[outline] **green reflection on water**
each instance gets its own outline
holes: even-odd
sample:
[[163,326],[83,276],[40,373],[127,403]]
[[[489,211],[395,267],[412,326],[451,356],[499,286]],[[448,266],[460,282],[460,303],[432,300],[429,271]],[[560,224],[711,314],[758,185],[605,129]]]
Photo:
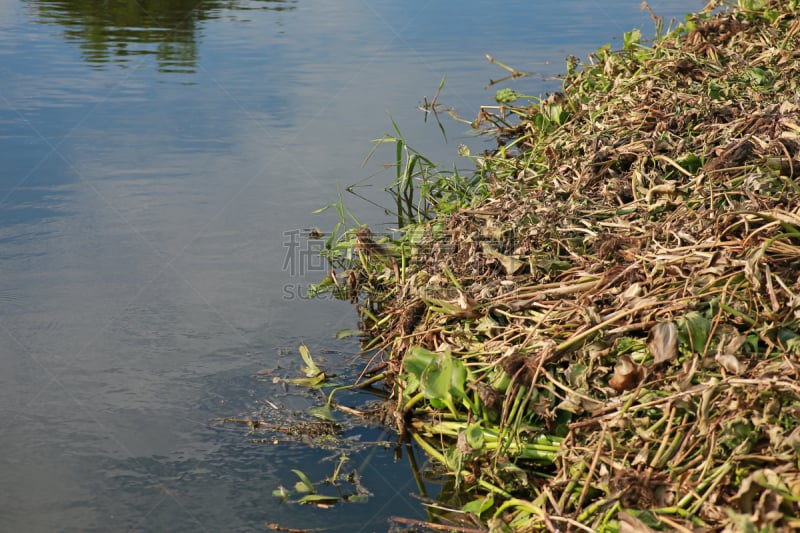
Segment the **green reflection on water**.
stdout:
[[223,11],[267,10],[274,11],[287,11],[295,9],[296,0],[22,0],[33,8],[37,23],[56,24],[65,26],[64,36],[66,40],[78,43],[87,62],[101,68],[110,62],[125,64],[140,55],[154,56],[160,71],[194,72],[197,58],[198,30],[204,20],[218,18]]

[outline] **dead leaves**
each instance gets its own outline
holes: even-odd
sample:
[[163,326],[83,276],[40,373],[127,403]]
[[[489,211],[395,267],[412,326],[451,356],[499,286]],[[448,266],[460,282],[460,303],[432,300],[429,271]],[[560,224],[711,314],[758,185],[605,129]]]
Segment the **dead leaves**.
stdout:
[[671,360],[676,357],[678,346],[678,333],[677,326],[672,322],[661,322],[652,328],[649,334],[647,343],[647,347],[654,359],[653,364],[657,365],[663,362]]
[[[556,482],[541,481],[552,508],[543,497],[544,515],[584,516],[592,526],[607,525],[616,501],[664,517],[659,529],[679,529],[675,524],[721,529],[738,512],[761,525],[786,524],[800,517],[794,486],[797,446],[773,453],[776,430],[797,426],[800,410],[800,342],[800,189],[797,185],[800,143],[800,107],[795,103],[799,76],[800,21],[783,3],[768,2],[772,19],[759,20],[758,12],[709,14],[650,48],[617,54],[602,49],[587,66],[568,75],[564,99],[573,105],[555,120],[542,105],[482,109],[480,122],[496,126],[499,148],[475,161],[488,192],[483,202],[440,213],[441,233],[433,234],[401,263],[408,271],[392,280],[369,311],[377,346],[383,346],[389,359],[403,358],[410,343],[433,350],[446,345],[469,372],[464,396],[482,407],[466,414],[469,418],[490,414],[504,420],[509,433],[527,423],[531,432],[567,428],[572,445],[552,474]],[[644,466],[664,471],[664,483],[674,487],[679,514],[659,514],[645,497],[604,502],[602,473],[619,467],[632,471]],[[638,514],[616,512],[620,531],[646,531],[655,526]],[[383,265],[388,254],[364,232],[358,236],[358,251]],[[579,510],[584,500],[562,491],[574,481],[585,496],[590,488],[598,494],[590,506]],[[582,476],[570,467],[588,459],[594,473]],[[598,437],[598,422],[608,431]]]
[[634,362],[629,356],[625,355],[620,357],[613,374],[609,381],[609,385],[618,392],[634,389],[641,383],[645,375],[645,371],[643,366]]
[[734,332],[730,334],[724,333],[720,339],[715,357],[715,361],[727,372],[736,375],[741,375],[746,371],[747,366],[738,356],[742,347],[746,341],[746,336]]

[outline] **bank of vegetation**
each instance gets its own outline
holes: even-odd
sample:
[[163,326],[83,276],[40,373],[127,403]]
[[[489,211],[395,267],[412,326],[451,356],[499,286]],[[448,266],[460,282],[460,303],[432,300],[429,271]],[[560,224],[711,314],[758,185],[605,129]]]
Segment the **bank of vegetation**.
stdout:
[[362,377],[388,390],[398,432],[427,451],[433,469],[451,476],[451,488],[438,504],[437,521],[455,531],[775,531],[800,529],[800,179],[800,19],[797,2],[745,1],[692,15],[675,29],[659,26],[656,42],[643,45],[636,31],[625,35],[623,50],[599,49],[586,63],[570,60],[561,93],[531,99],[506,88],[497,93],[497,104],[483,107],[473,125],[496,137],[496,148],[484,154],[463,154],[475,163],[473,175],[438,168],[398,137],[383,139],[397,148],[397,181],[391,189],[403,228],[387,237],[351,223],[346,208],[325,252],[335,268],[317,290],[333,290],[354,300],[362,319],[365,352],[373,355]]

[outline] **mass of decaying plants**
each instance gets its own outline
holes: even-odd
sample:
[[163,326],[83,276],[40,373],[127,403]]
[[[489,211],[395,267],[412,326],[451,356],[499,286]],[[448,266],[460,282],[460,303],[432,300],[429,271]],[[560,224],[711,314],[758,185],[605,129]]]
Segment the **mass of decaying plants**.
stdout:
[[471,157],[476,171],[468,176],[436,167],[397,136],[381,139],[396,146],[397,181],[392,188],[402,228],[387,237],[346,221],[350,214],[339,204],[343,222],[332,235],[326,252],[335,268],[318,289],[346,293],[359,308],[369,362],[362,379],[382,383],[391,396],[398,431],[427,451],[434,469],[453,477],[436,507],[437,524],[458,531],[651,531],[774,531],[800,529],[800,154],[800,13],[797,2],[750,1],[731,7],[713,6],[666,30],[656,18],[659,38],[645,46],[636,31],[625,35],[623,50],[600,49],[584,64],[569,60],[562,92],[537,99],[506,89],[497,92],[497,105],[482,107],[473,125],[497,136],[496,150]]

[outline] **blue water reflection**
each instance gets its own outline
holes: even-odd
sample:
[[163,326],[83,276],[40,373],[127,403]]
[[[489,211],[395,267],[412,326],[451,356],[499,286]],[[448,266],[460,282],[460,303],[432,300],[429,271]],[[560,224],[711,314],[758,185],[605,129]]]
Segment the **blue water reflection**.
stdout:
[[194,72],[198,56],[197,39],[205,21],[228,16],[232,22],[240,21],[242,13],[251,10],[292,11],[296,2],[292,0],[259,0],[223,1],[165,0],[153,2],[144,2],[133,0],[51,0],[26,0],[34,13],[34,22],[45,24],[56,24],[64,28],[63,35],[66,41],[76,43],[79,47],[85,60],[97,68],[110,61],[124,65],[141,56],[152,56],[156,61],[160,72]]
[[[392,450],[358,451],[352,457],[373,497],[366,506],[352,505],[326,510],[281,504],[271,493],[278,485],[294,483],[293,467],[321,480],[332,471],[331,452],[297,444],[254,444],[243,429],[212,422],[217,417],[248,415],[272,402],[283,415],[304,416],[318,398],[257,375],[262,368],[288,378],[299,372],[298,344],[306,342],[321,364],[340,369],[343,379],[359,370],[355,341],[333,341],[333,332],[355,327],[355,315],[348,304],[329,300],[308,303],[303,290],[325,273],[285,245],[305,227],[333,227],[334,213],[310,214],[336,197],[338,189],[378,173],[362,192],[380,202],[382,186],[391,176],[379,174],[393,154],[381,152],[362,169],[371,141],[390,129],[390,115],[415,147],[437,162],[467,166],[456,154],[457,143],[483,145],[464,125],[448,121],[448,140],[414,108],[448,76],[441,100],[469,120],[493,95],[486,82],[505,73],[484,60],[486,53],[533,75],[513,85],[525,95],[558,89],[558,82],[546,79],[560,72],[567,54],[582,56],[634,26],[648,31],[654,25],[637,0],[541,2],[394,2],[390,0],[294,1],[218,0],[12,0],[0,3],[0,431],[0,468],[6,481],[0,496],[0,531],[186,531],[263,530],[264,523],[345,531],[385,531],[390,515],[425,518],[424,508],[410,496],[417,489],[406,462],[394,463]],[[651,1],[652,8],[667,19],[704,5],[695,0]],[[348,198],[364,221],[383,228],[383,209]],[[389,438],[378,428],[353,428],[365,441]]]

